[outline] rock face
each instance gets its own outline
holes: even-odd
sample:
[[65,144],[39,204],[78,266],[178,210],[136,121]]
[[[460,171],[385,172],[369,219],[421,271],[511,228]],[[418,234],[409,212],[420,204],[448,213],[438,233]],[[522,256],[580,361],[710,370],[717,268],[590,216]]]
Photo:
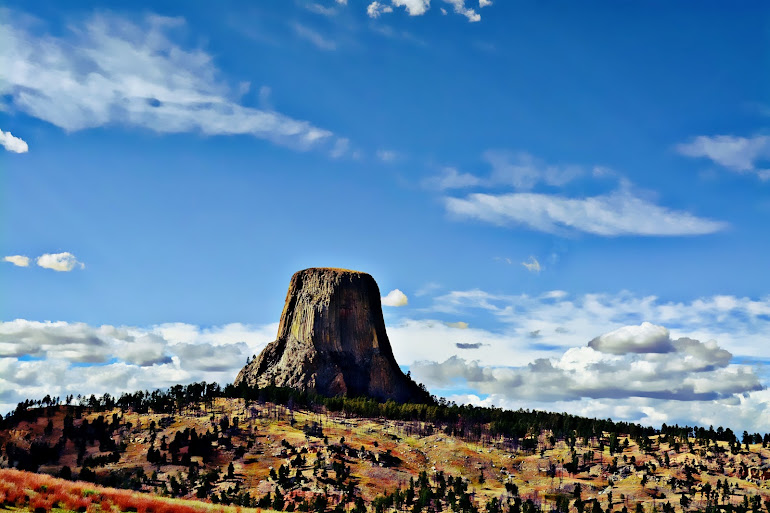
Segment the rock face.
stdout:
[[386,332],[382,314],[379,289],[374,279],[367,273],[331,268],[310,268],[294,274],[291,280],[280,322],[276,340],[267,345],[260,355],[241,370],[235,381],[236,386],[243,382],[249,385],[264,387],[272,384],[325,395],[369,396],[381,400],[393,399],[399,402],[430,402],[430,395],[401,372],[395,360]]

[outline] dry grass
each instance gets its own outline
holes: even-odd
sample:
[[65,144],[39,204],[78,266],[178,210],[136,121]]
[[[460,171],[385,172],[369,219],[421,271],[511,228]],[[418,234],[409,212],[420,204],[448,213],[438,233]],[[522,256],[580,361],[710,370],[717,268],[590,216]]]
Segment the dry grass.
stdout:
[[[119,513],[123,512],[142,513],[262,513],[260,509],[239,508],[215,505],[208,502],[165,498],[142,493],[103,487],[89,483],[68,481],[41,474],[20,471],[13,469],[0,469],[0,506],[12,510],[40,513],[58,512],[99,513]],[[268,513],[272,510],[263,510]]]
[[[231,422],[237,417],[240,429],[231,435],[233,449],[219,448],[210,462],[201,465],[201,472],[214,467],[224,470],[233,461],[235,477],[218,481],[214,491],[219,492],[237,484],[257,498],[275,490],[277,484],[268,478],[270,469],[289,464],[290,457],[281,454],[283,440],[304,451],[306,463],[300,470],[305,482],[287,496],[310,497],[314,494],[339,492],[332,483],[333,471],[325,481],[312,470],[320,458],[330,465],[334,447],[341,447],[340,438],[345,438],[344,447],[379,457],[388,453],[400,462],[395,466],[386,466],[371,458],[345,455],[344,460],[362,497],[368,502],[381,493],[405,486],[423,470],[432,476],[434,471],[466,478],[478,504],[483,506],[489,498],[506,496],[505,483],[515,483],[522,498],[530,498],[545,506],[552,506],[559,495],[572,493],[576,484],[580,483],[583,499],[598,499],[605,510],[610,496],[605,492],[611,480],[614,512],[626,506],[630,512],[640,503],[646,512],[669,501],[680,513],[681,488],[671,486],[671,478],[685,479],[685,462],[702,465],[689,494],[693,501],[689,509],[704,508],[706,504],[699,491],[705,483],[715,486],[717,480],[727,480],[739,488],[726,501],[734,505],[741,504],[745,495],[761,495],[763,503],[770,493],[764,482],[750,482],[740,472],[741,464],[756,468],[770,462],[770,450],[755,445],[734,455],[721,443],[722,453],[716,455],[695,443],[692,452],[683,442],[680,452],[675,452],[670,444],[653,441],[653,451],[645,453],[631,440],[616,454],[599,453],[596,440],[585,446],[578,440],[575,449],[582,463],[587,451],[593,451],[596,457],[576,475],[570,475],[564,466],[571,458],[569,447],[562,440],[552,445],[546,441],[550,433],[541,434],[538,450],[533,453],[511,451],[495,440],[480,444],[445,435],[437,425],[434,435],[420,437],[408,434],[404,424],[376,419],[355,419],[303,411],[290,412],[285,408],[267,404],[247,404],[241,400],[218,399],[202,415],[190,410],[172,417],[167,427],[158,427],[156,449],[162,436],[172,439],[177,431],[194,428],[199,434],[213,429],[226,414]],[[152,496],[128,492],[100,493],[99,500],[78,496],[79,502],[48,499],[49,493],[40,497],[33,507],[31,501],[38,498],[34,484],[25,485],[28,492],[23,500],[3,483],[11,471],[0,471],[0,502],[14,507],[41,508],[43,512],[55,510],[58,503],[66,504],[69,510],[90,513],[133,511],[140,513],[165,513],[169,499],[160,499],[156,509],[129,505],[128,501]],[[145,460],[149,444],[148,426],[152,420],[159,426],[166,415],[124,413],[121,422],[133,425],[116,433],[115,438],[127,445],[120,462],[103,468],[101,472],[141,467],[148,476],[156,470],[161,483],[188,470],[183,465],[152,465]],[[25,438],[40,439],[47,422],[46,418],[29,423],[22,423],[11,432],[0,432],[0,445],[10,440],[23,446]],[[66,464],[77,473],[74,447],[69,441],[59,463],[42,469],[53,473]],[[233,509],[199,502],[181,503],[190,513],[203,511],[228,512]],[[319,421],[327,440],[305,436],[303,426]],[[47,441],[52,444],[60,437],[63,414],[59,412],[53,417],[55,429]],[[618,457],[618,467],[631,469],[624,473],[608,471],[608,462]],[[250,443],[252,447],[238,459],[235,450]],[[96,490],[100,488],[83,482],[71,485]],[[98,454],[98,447],[89,446],[87,455]],[[669,455],[669,467],[662,464],[665,454]],[[100,414],[86,414],[90,421]],[[114,412],[101,412],[108,419]],[[655,464],[654,472],[646,464]]]

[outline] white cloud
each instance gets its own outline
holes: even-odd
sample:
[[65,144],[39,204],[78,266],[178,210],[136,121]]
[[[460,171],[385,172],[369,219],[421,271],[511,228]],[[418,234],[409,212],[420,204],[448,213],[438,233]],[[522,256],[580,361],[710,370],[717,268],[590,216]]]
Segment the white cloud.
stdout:
[[382,304],[387,306],[396,307],[406,306],[408,303],[408,298],[403,292],[398,289],[394,289],[388,293],[385,297],[382,297]]
[[465,7],[465,0],[444,0],[445,2],[453,5],[455,13],[460,14],[464,16],[471,22],[477,22],[481,20],[480,16],[474,9]]
[[272,93],[272,88],[264,85],[260,87],[258,94],[259,106],[266,110],[274,110],[271,99]]
[[3,261],[11,263],[16,266],[21,267],[28,267],[30,263],[30,258],[22,255],[13,255],[9,256],[3,257]]
[[318,48],[325,51],[335,50],[337,46],[335,42],[325,37],[321,34],[311,28],[297,22],[294,22],[292,27],[296,34],[302,38],[310,42]]
[[542,268],[538,260],[534,256],[530,256],[530,260],[520,263],[529,271],[535,273],[540,273]]
[[384,162],[392,162],[398,158],[398,153],[394,151],[390,150],[379,150],[375,153],[379,159]]
[[675,350],[670,340],[669,331],[664,327],[647,322],[643,322],[640,326],[626,326],[600,336],[590,341],[588,347],[600,352],[611,354],[622,355],[632,353],[668,353]]
[[514,410],[522,408],[564,412],[591,418],[611,418],[617,421],[635,422],[644,425],[660,426],[662,423],[684,425],[716,426],[730,427],[739,433],[745,429],[751,432],[765,432],[770,419],[770,391],[762,390],[714,401],[684,401],[637,397],[618,399],[609,398],[546,402],[525,400],[500,394],[490,394],[482,399],[478,394],[462,394],[448,395],[447,399],[460,403],[468,403],[483,406],[493,405]]
[[[532,408],[648,423],[710,424],[759,431],[770,422],[770,391],[757,389],[758,371],[753,370],[756,360],[770,357],[765,335],[770,331],[770,297],[709,296],[685,302],[664,301],[654,296],[636,296],[630,293],[573,295],[564,291],[553,291],[533,296],[497,294],[476,290],[452,291],[435,298],[431,310],[440,319],[401,319],[389,323],[387,330],[398,363],[413,368],[420,361],[434,362],[425,367],[432,377],[431,390],[454,400],[513,408]],[[277,333],[277,323],[264,326],[236,324],[204,329],[190,324],[165,324],[148,328],[103,326],[93,327],[82,323],[17,321],[0,323],[0,410],[9,411],[22,398],[84,393],[111,394],[203,380],[230,383],[249,356],[257,354]],[[474,326],[482,324],[485,315],[497,322],[495,331],[468,326],[454,319],[474,319]],[[453,379],[472,379],[469,395],[457,395]],[[591,340],[604,340],[604,347],[591,347]],[[668,353],[656,352],[670,343]]]
[[381,14],[386,13],[390,13],[394,10],[388,5],[383,4],[377,1],[374,1],[368,5],[367,10],[367,15],[371,18],[378,18]]
[[330,152],[330,156],[333,158],[339,158],[345,155],[349,152],[350,148],[350,143],[349,139],[345,138],[338,138],[335,143]]
[[[744,358],[769,359],[770,351],[764,342],[770,330],[770,296],[756,299],[732,296],[713,296],[694,299],[688,302],[664,301],[655,296],[636,296],[628,292],[613,294],[589,294],[573,296],[563,291],[555,291],[537,296],[494,294],[477,289],[448,292],[435,298],[430,310],[437,314],[455,317],[460,316],[499,325],[499,333],[489,333],[490,350],[477,356],[483,364],[517,366],[536,358],[552,357],[561,350],[571,347],[580,346],[597,337],[597,333],[608,333],[626,326],[648,322],[669,327],[673,338],[691,337],[701,340],[718,340],[725,349]],[[434,355],[425,357],[425,353],[416,351],[414,340],[407,341],[396,351],[397,337],[391,336],[398,361],[405,364],[421,359],[436,359],[438,354],[450,357],[453,353],[449,343],[430,348]],[[528,334],[538,330],[541,336],[537,346],[533,346]],[[519,353],[531,355],[523,361]],[[420,333],[427,339],[431,338],[430,334]],[[440,340],[442,332],[435,336]]]
[[[144,389],[151,389],[195,381],[231,383],[247,358],[260,352],[268,342],[275,338],[277,323],[259,327],[237,324],[205,329],[190,324],[166,324],[149,328],[103,326],[95,327],[83,323],[16,321],[0,322],[0,411],[9,411],[20,400],[50,395],[119,393]],[[20,360],[23,356],[31,361]]]
[[[525,226],[535,230],[551,233],[564,233],[568,231],[579,231],[604,236],[637,235],[658,236],[697,235],[713,233],[727,228],[727,223],[697,217],[690,213],[668,209],[657,205],[635,193],[630,182],[613,171],[596,166],[590,175],[579,165],[548,165],[527,152],[490,151],[484,152],[484,159],[491,165],[491,172],[485,177],[459,172],[453,168],[445,168],[441,174],[423,180],[423,185],[440,190],[474,187],[512,187],[518,191],[511,193],[473,193],[464,198],[444,197],[446,211],[458,218],[470,218],[502,226]],[[560,188],[577,179],[591,175],[594,180],[609,177],[616,179],[620,183],[615,191],[591,197],[570,197],[554,194],[528,192],[540,184]]]
[[410,16],[416,16],[425,14],[430,7],[430,0],[392,0],[392,5],[399,7],[404,6]]
[[425,183],[441,190],[455,188],[463,188],[477,186],[487,187],[502,186],[511,186],[518,190],[528,191],[540,183],[551,186],[560,187],[586,174],[582,167],[574,165],[557,166],[548,164],[526,152],[514,152],[499,150],[488,150],[482,156],[492,169],[487,177],[478,176],[468,173],[460,173],[454,168],[445,168],[440,175],[428,178]]
[[552,186],[562,186],[585,174],[582,167],[574,165],[559,166],[547,164],[541,160],[526,152],[513,152],[498,150],[489,150],[484,153],[484,158],[492,168],[491,175],[487,181],[489,185],[509,185],[521,190],[529,190],[539,183],[543,183]]
[[568,198],[562,196],[534,193],[484,194],[479,193],[471,194],[465,198],[445,198],[445,205],[448,212],[456,217],[475,219],[500,226],[511,226],[522,225],[532,229],[549,233],[558,233],[566,229],[604,236],[636,235],[653,236],[699,235],[712,233],[726,229],[726,223],[696,217],[688,212],[676,211],[656,205],[625,190],[620,190],[609,194],[585,198]]
[[8,151],[16,153],[24,153],[28,152],[28,145],[25,141],[20,138],[14,136],[9,132],[5,132],[0,129],[0,144]]
[[514,330],[495,332],[470,326],[464,329],[448,325],[446,321],[431,319],[403,319],[388,324],[387,331],[396,360],[401,365],[412,366],[415,362],[443,360],[452,356],[463,354],[469,347],[474,347],[473,358],[478,360],[481,365],[519,365],[538,358],[546,358],[554,354],[553,349],[544,349],[532,346],[532,340],[526,336],[519,337]]
[[73,254],[68,252],[61,252],[63,253],[48,254],[44,254],[37,258],[36,262],[38,266],[60,272],[68,272],[78,268],[82,269],[86,266],[77,260]]
[[440,284],[433,282],[428,282],[422,286],[415,292],[415,296],[421,297],[429,294],[441,288]]
[[[587,398],[594,399],[624,400],[632,398],[645,398],[666,401],[709,403],[715,401],[739,401],[738,396],[765,389],[750,365],[731,364],[732,355],[712,341],[704,343],[690,338],[682,338],[675,340],[668,339],[669,350],[665,353],[637,351],[620,354],[601,352],[586,346],[570,348],[557,357],[535,359],[525,366],[511,367],[482,365],[477,361],[470,361],[455,355],[440,363],[433,361],[417,362],[409,368],[415,378],[430,387],[444,389],[456,387],[471,388],[483,394],[491,394],[508,400],[528,403],[571,402]],[[629,337],[636,338],[640,329],[650,331],[648,326],[635,326],[626,331]],[[615,333],[613,337],[620,338],[621,334]]]
[[304,7],[314,13],[329,17],[333,16],[337,14],[337,10],[333,7],[327,7],[323,5],[316,3],[310,3],[308,4],[304,4]]
[[[410,16],[420,16],[425,14],[430,8],[430,0],[391,0],[391,5],[395,7],[404,7],[407,12]],[[478,22],[481,18],[479,14],[472,8],[466,7],[465,0],[444,0],[444,2],[453,6],[453,11],[467,18],[469,22]],[[384,2],[376,1],[372,1],[367,7],[367,13],[370,18],[378,18],[381,14],[393,12],[393,8]],[[480,0],[479,6],[483,7],[492,3],[488,0]],[[446,8],[440,7],[440,11],[443,15],[447,14]]]
[[676,148],[680,154],[691,157],[705,157],[722,166],[733,171],[743,173],[755,173],[763,180],[770,180],[770,169],[760,169],[758,162],[770,162],[770,136],[743,137],[728,135],[718,135],[716,136],[698,136],[688,143],[679,144]]
[[483,183],[482,179],[469,173],[460,173],[456,168],[450,167],[445,167],[439,175],[427,178],[423,181],[423,185],[431,189],[444,190],[470,187],[480,185]]
[[185,28],[183,19],[148,15],[138,24],[112,14],[96,15],[75,25],[62,36],[36,35],[41,22],[32,22],[6,10],[0,28],[0,94],[8,96],[14,108],[69,131],[74,131],[114,124],[138,126],[162,133],[198,132],[207,135],[226,135],[245,134],[300,149],[312,147],[331,137],[332,132],[282,114],[243,106],[224,81],[211,56],[201,49],[186,49],[172,41],[174,34]]

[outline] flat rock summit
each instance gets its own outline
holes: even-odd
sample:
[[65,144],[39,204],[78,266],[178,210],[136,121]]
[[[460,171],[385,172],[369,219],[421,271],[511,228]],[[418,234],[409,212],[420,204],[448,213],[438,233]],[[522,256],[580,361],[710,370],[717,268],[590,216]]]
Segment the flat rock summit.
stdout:
[[311,268],[297,272],[292,276],[281,318],[276,340],[268,344],[260,354],[240,371],[235,381],[236,386],[242,383],[264,387],[271,384],[329,396],[344,395],[351,397],[366,396],[382,400],[392,399],[398,402],[431,402],[429,394],[404,374],[397,365],[387,336],[381,308],[380,291],[373,277],[363,272],[332,268]]

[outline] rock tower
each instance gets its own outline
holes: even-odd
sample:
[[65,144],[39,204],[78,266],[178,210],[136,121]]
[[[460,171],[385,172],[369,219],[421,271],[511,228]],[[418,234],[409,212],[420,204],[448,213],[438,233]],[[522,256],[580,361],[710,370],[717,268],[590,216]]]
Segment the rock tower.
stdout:
[[386,332],[381,308],[380,291],[373,277],[363,272],[332,268],[310,268],[296,273],[292,276],[281,318],[276,340],[268,344],[258,357],[245,366],[238,374],[234,385],[244,383],[264,387],[272,384],[325,395],[369,396],[383,401],[390,399],[400,402],[431,402],[429,394],[404,374],[397,365]]

